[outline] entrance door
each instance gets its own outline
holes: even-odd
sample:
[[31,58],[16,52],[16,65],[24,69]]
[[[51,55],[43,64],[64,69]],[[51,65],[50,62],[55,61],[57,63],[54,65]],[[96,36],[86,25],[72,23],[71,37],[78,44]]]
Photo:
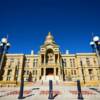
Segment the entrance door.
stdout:
[[54,69],[52,68],[46,68],[46,75],[53,75],[54,73]]

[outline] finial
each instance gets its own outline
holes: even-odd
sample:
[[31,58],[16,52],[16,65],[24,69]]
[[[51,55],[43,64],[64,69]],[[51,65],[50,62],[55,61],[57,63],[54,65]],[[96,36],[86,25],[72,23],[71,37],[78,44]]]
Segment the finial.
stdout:
[[69,50],[66,50],[66,54],[69,54]]
[[51,35],[51,32],[48,32],[48,35]]
[[32,51],[31,49],[31,55],[35,54],[34,53],[33,49]]

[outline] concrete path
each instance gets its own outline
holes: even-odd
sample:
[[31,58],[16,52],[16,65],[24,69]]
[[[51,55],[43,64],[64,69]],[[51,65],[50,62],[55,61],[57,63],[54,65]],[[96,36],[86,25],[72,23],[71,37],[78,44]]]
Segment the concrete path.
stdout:
[[[49,88],[48,85],[44,85],[43,83],[43,85],[39,84],[37,85],[35,84],[34,86],[26,87],[24,87],[24,96],[23,100],[48,100],[49,90],[48,92]],[[77,86],[64,86],[57,84],[59,85],[54,85],[53,88],[53,92],[54,100],[79,100],[78,97],[78,95]],[[81,87],[81,94],[83,98],[84,99],[79,99],[82,100],[100,100],[100,91],[97,91],[97,88],[99,87]],[[16,88],[0,88],[0,100],[18,100],[18,97],[19,87],[14,87]]]

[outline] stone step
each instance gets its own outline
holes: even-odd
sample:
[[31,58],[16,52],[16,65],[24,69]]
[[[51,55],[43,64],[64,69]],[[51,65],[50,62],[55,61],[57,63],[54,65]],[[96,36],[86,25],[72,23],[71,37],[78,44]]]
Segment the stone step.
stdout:
[[50,81],[48,80],[56,81],[60,81],[59,76],[48,75],[46,76],[42,76],[41,80],[44,81]]

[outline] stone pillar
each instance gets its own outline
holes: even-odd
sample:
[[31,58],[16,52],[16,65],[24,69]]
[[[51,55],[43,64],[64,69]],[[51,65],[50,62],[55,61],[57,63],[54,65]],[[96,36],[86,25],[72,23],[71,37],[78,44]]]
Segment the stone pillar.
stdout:
[[56,62],[56,55],[55,53],[53,57],[54,61],[53,63],[55,64]]
[[43,53],[43,65],[45,62],[45,55]]
[[42,53],[40,56],[40,62],[42,65]]
[[56,75],[58,76],[59,75],[58,72],[58,68],[56,68]]
[[46,57],[44,53],[44,64],[46,64]]
[[58,67],[58,76],[60,76],[60,69]]
[[45,62],[45,55],[43,54],[41,54],[41,64],[44,64]]
[[45,78],[46,80],[46,68],[44,68],[44,72],[43,75]]
[[44,69],[43,73],[44,72],[43,74],[45,77],[46,73],[46,68],[44,68]]
[[19,83],[21,80],[22,69],[20,68],[19,67],[18,78]]
[[57,62],[59,65],[59,61],[60,57],[58,53],[58,58]]
[[14,76],[15,72],[15,68],[14,70],[13,68],[12,73],[11,81],[14,81],[14,78],[15,74]]
[[58,61],[58,54],[53,55],[55,56],[55,62],[57,65]]
[[56,75],[56,68],[54,68],[54,79]]
[[58,72],[59,79],[61,76],[60,71],[61,69],[59,67]]
[[6,69],[3,77],[3,81],[6,81],[7,80],[7,76],[8,70]]
[[94,80],[98,80],[97,79],[96,75],[97,76],[96,70],[97,69],[93,68],[93,76]]
[[13,67],[12,74],[11,81],[14,81],[15,71],[15,64],[14,62]]
[[39,69],[35,70],[38,72],[36,72],[37,80],[41,79],[40,78],[40,70]]

